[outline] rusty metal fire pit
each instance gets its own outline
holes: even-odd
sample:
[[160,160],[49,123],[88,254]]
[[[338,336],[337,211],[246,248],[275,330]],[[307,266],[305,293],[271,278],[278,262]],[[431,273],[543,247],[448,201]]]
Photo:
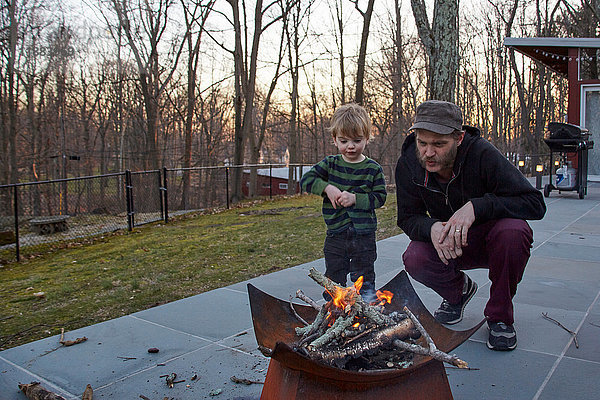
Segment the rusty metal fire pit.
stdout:
[[[342,399],[346,400],[371,399],[383,396],[387,399],[409,399],[416,400],[453,399],[443,363],[428,356],[414,355],[413,364],[409,368],[359,372],[340,369],[322,364],[292,350],[288,345],[298,340],[294,329],[301,325],[290,308],[289,301],[283,301],[267,294],[248,283],[248,291],[256,339],[259,345],[272,351],[270,363],[260,400],[282,399],[286,400],[299,399]],[[485,319],[472,328],[464,331],[455,331],[447,328],[437,322],[422,303],[411,284],[405,271],[402,271],[381,289],[394,293],[391,303],[386,305],[386,312],[401,311],[405,305],[416,315],[439,349],[445,352],[450,352],[465,341],[483,325]],[[313,321],[317,312],[312,307],[294,304],[295,311],[307,321]]]

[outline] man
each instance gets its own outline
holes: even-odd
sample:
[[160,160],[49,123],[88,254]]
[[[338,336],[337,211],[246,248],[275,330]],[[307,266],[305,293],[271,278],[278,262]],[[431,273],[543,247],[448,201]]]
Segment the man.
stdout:
[[490,297],[484,310],[489,330],[488,347],[493,350],[513,350],[517,345],[512,302],[530,255],[533,233],[526,220],[542,219],[546,210],[542,194],[532,186],[518,170],[491,144],[481,137],[478,128],[463,125],[462,112],[455,104],[443,101],[429,100],[418,106],[412,131],[405,141],[396,167],[395,176],[397,193],[398,225],[410,238],[411,242],[403,255],[404,267],[411,277],[436,291],[444,300],[433,316],[443,324],[455,324],[462,320],[464,308],[477,290],[477,284],[462,271],[475,268],[488,268],[491,282]]

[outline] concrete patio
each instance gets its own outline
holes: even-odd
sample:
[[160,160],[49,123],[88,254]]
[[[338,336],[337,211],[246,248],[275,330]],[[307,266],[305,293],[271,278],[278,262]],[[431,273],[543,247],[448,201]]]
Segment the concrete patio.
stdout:
[[[71,347],[60,347],[58,335],[0,352],[0,400],[17,400],[27,398],[18,389],[17,384],[38,381],[46,388],[68,399],[80,399],[87,383],[94,388],[94,399],[139,399],[141,394],[150,399],[259,399],[263,387],[260,383],[244,384],[232,382],[231,377],[259,382],[264,381],[269,361],[256,348],[246,288],[248,282],[274,296],[285,300],[299,288],[315,299],[320,298],[321,288],[306,276],[312,266],[324,271],[324,260],[315,261],[223,288],[66,333],[65,339],[87,336],[88,341]],[[542,221],[531,221],[535,240],[532,256],[515,299],[518,348],[511,352],[493,352],[486,348],[487,330],[485,326],[453,352],[470,364],[471,370],[447,369],[448,379],[455,399],[592,399],[600,396],[600,183],[590,182],[586,198],[580,201],[576,192],[552,192],[547,200],[548,212]],[[378,286],[382,286],[402,269],[401,255],[409,242],[405,234],[379,241],[376,268]],[[486,270],[475,270],[468,273],[479,285],[479,291],[466,308],[464,320],[452,329],[467,329],[481,320],[489,289]],[[433,312],[441,300],[434,292],[413,281],[414,286],[425,305]],[[575,346],[572,335],[544,317],[543,312],[577,333],[579,348]],[[185,381],[168,388],[164,376],[171,373]],[[156,354],[146,352],[151,347],[160,348]]]

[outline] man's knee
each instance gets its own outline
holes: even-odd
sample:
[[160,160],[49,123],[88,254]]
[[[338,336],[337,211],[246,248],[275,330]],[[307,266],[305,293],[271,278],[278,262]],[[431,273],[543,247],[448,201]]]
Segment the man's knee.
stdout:
[[533,232],[526,220],[506,218],[498,220],[490,231],[488,237],[488,242],[511,247],[518,246],[529,249],[533,241]]
[[431,244],[425,242],[411,241],[411,242],[402,256],[405,269],[412,277],[419,275],[424,266],[430,265],[431,250],[436,251]]

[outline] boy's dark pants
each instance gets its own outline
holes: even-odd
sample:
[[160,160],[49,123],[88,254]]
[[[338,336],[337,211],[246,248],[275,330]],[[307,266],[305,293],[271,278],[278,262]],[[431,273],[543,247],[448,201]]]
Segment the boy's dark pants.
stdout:
[[364,280],[361,292],[366,293],[375,289],[375,278],[374,263],[377,257],[376,250],[375,232],[364,234],[357,234],[355,228],[351,226],[347,229],[338,233],[332,233],[328,232],[325,240],[324,251],[326,270],[325,275],[333,281],[345,287],[347,280],[347,275],[350,274],[351,281],[354,282],[362,275]]
[[449,261],[449,265],[443,264],[431,242],[412,241],[403,255],[405,268],[412,278],[431,288],[451,304],[460,303],[463,286],[463,274],[459,271],[477,268],[485,268],[489,270],[488,276],[491,281],[490,296],[483,314],[492,322],[514,323],[514,316],[512,299],[516,293],[517,285],[521,280],[530,255],[530,249],[533,242],[533,233],[527,222],[523,220],[506,218],[487,222],[470,228],[468,232],[468,246],[463,248],[463,256]]

